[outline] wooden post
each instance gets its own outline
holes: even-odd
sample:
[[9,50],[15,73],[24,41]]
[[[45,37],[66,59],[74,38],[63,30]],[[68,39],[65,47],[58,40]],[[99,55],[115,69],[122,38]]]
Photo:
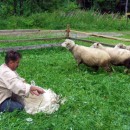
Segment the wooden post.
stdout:
[[126,16],[127,20],[127,25],[128,23],[128,14],[127,16],[128,10],[128,0],[126,0],[125,11]]
[[127,14],[128,10],[128,0],[126,0],[125,10],[125,14]]
[[70,25],[68,23],[66,31],[66,38],[69,38],[70,29]]

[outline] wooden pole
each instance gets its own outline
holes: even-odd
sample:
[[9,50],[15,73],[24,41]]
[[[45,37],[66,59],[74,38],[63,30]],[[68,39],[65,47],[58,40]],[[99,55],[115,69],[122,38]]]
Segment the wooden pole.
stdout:
[[127,14],[128,10],[128,0],[126,0],[125,10],[125,14]]
[[66,31],[66,38],[69,38],[70,29],[70,25],[68,23]]
[[128,14],[127,16],[128,8],[128,0],[126,0],[125,10],[125,14],[127,19],[127,25],[128,23]]

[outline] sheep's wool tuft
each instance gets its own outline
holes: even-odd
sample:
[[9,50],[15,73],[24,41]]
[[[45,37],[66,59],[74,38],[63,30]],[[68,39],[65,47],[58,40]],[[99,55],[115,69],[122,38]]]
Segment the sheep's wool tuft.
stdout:
[[61,101],[60,96],[55,93],[50,89],[45,90],[44,88],[45,93],[44,93],[39,96],[33,95],[31,93],[27,99],[26,97],[24,101],[25,105],[25,111],[30,114],[35,114],[40,112],[44,112],[45,113],[50,114],[58,110],[60,105],[59,105]]

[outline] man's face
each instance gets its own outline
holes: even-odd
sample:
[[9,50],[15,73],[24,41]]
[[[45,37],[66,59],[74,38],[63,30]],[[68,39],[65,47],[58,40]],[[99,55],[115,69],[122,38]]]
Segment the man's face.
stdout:
[[13,71],[17,69],[19,65],[20,59],[19,59],[15,61],[11,61],[8,63],[8,67],[12,70],[13,70]]

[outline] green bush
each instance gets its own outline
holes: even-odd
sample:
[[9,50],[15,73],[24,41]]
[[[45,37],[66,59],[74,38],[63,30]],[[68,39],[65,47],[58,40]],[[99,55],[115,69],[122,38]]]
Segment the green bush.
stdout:
[[28,16],[29,17],[25,16],[20,17],[18,16],[12,16],[5,19],[1,18],[0,23],[0,29],[16,29],[31,28],[50,29],[65,29],[67,24],[70,24],[70,27],[73,29],[84,30],[90,30],[94,31],[99,30],[120,30],[118,31],[125,30],[129,30],[130,28],[130,22],[127,23],[126,19],[127,18],[118,14],[100,14],[99,12],[91,11],[93,10],[88,11],[84,11],[76,10],[75,11],[71,10],[72,11],[65,11],[67,12],[59,11],[55,11],[51,13],[49,12],[39,13]]

